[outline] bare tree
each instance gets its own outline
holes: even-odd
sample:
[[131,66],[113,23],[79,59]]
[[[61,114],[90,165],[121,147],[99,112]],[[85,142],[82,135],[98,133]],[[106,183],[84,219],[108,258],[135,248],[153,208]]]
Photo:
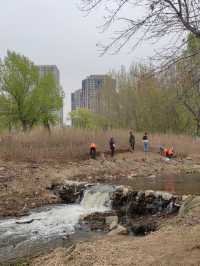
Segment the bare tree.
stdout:
[[[174,33],[176,41],[182,39],[181,45],[179,42],[179,46],[184,44],[185,33],[191,32],[198,38],[200,38],[200,0],[81,0],[81,9],[86,12],[91,12],[100,5],[104,7],[106,12],[104,30],[111,26],[111,24],[118,23],[123,24],[118,27],[122,29],[115,32],[113,38],[109,44],[103,47],[103,53],[111,49],[115,52],[117,52],[130,41],[133,41],[133,48],[143,41],[146,40],[152,40],[157,42],[159,40]],[[130,18],[123,15],[126,12],[123,12],[125,8],[132,9],[132,15]]]

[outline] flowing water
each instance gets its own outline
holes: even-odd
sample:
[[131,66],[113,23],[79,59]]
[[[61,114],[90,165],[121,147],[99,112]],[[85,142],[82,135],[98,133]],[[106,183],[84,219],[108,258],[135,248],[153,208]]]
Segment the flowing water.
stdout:
[[[100,212],[110,211],[110,194],[116,189],[112,186],[106,185],[99,185],[86,190],[81,204],[55,205],[48,206],[33,210],[29,215],[21,218],[5,219],[0,220],[0,265],[5,265],[6,261],[18,258],[39,254],[53,248],[60,246],[69,246],[73,243],[71,240],[77,233],[78,223],[81,215],[89,214],[97,211]],[[154,177],[156,176],[144,177],[136,177],[124,180],[123,183],[132,186],[136,190],[144,190],[149,189],[166,191],[181,195],[186,194],[200,194],[200,174],[196,175],[189,175]],[[86,233],[85,237],[89,237],[90,233]],[[82,234],[79,230],[78,235]]]
[[67,236],[74,233],[77,224],[81,215],[88,214],[96,211],[101,212],[109,211],[110,209],[109,201],[110,197],[110,193],[115,189],[111,186],[96,186],[91,188],[85,192],[83,200],[80,204],[62,205],[47,206],[33,211],[28,216],[17,219],[8,219],[0,220],[0,263],[8,260],[31,255],[36,254],[42,250],[48,249],[57,246],[70,244]]

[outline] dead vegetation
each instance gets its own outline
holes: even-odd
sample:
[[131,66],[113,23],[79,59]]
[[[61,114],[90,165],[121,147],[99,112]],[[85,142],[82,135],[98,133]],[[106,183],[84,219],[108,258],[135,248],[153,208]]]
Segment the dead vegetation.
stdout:
[[[79,160],[88,158],[88,153],[90,142],[96,142],[98,153],[108,152],[109,149],[108,144],[109,139],[112,135],[114,137],[117,145],[117,150],[126,150],[129,148],[128,139],[129,130],[112,130],[114,131],[88,130],[67,128],[65,129],[54,129],[51,135],[41,129],[37,129],[26,134],[22,133],[6,135],[1,135],[0,150],[0,159],[12,161],[33,162],[54,161],[61,162]],[[159,145],[173,146],[178,156],[184,157],[190,154],[198,154],[200,151],[200,140],[193,138],[190,136],[167,134],[154,134],[149,136],[151,151],[159,151]],[[136,133],[136,150],[142,150],[142,133]]]
[[[186,199],[185,204],[182,205],[182,210],[179,215],[166,223],[157,231],[143,237],[124,236],[122,235],[106,236],[78,243],[70,249],[60,248],[53,251],[49,254],[33,259],[30,265],[33,266],[50,266],[48,265],[73,266],[121,266],[125,265],[134,266],[173,266],[177,265],[184,266],[200,266],[200,226],[199,222],[200,214],[199,210],[200,204],[200,198],[191,196]],[[192,221],[192,223],[188,223],[188,221]],[[194,223],[194,217],[196,218]]]
[[136,238],[128,236],[119,236],[105,237],[96,240],[78,243],[70,255],[66,249],[59,249],[55,250],[48,255],[39,257],[32,261],[31,266],[38,266],[42,265],[45,266],[49,265],[72,266],[95,266],[121,266],[125,265],[136,266],[173,266],[177,265],[184,266],[196,266],[200,265],[200,254],[199,250],[200,244],[200,226],[196,225],[191,227],[181,226],[169,226],[161,230],[144,237]]

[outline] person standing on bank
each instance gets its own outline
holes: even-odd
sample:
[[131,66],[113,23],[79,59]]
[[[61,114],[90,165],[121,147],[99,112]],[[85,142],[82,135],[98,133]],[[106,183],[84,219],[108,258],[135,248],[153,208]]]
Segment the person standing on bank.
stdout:
[[129,140],[130,150],[133,151],[134,151],[135,147],[135,137],[132,132],[133,131],[130,131],[129,136]]
[[115,146],[116,148],[115,142],[113,137],[111,137],[109,143],[110,148],[111,152],[111,157],[113,157],[115,152]]
[[146,131],[143,137],[144,151],[144,152],[148,152],[149,146],[149,142],[147,133]]
[[90,158],[92,159],[96,159],[96,144],[95,143],[91,143],[90,148]]

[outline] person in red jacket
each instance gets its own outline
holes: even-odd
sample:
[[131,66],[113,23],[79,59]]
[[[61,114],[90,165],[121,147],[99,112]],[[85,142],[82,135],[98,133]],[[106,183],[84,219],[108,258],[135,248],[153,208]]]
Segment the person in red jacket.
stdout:
[[91,159],[96,159],[96,144],[95,143],[91,143],[90,148],[90,155]]

